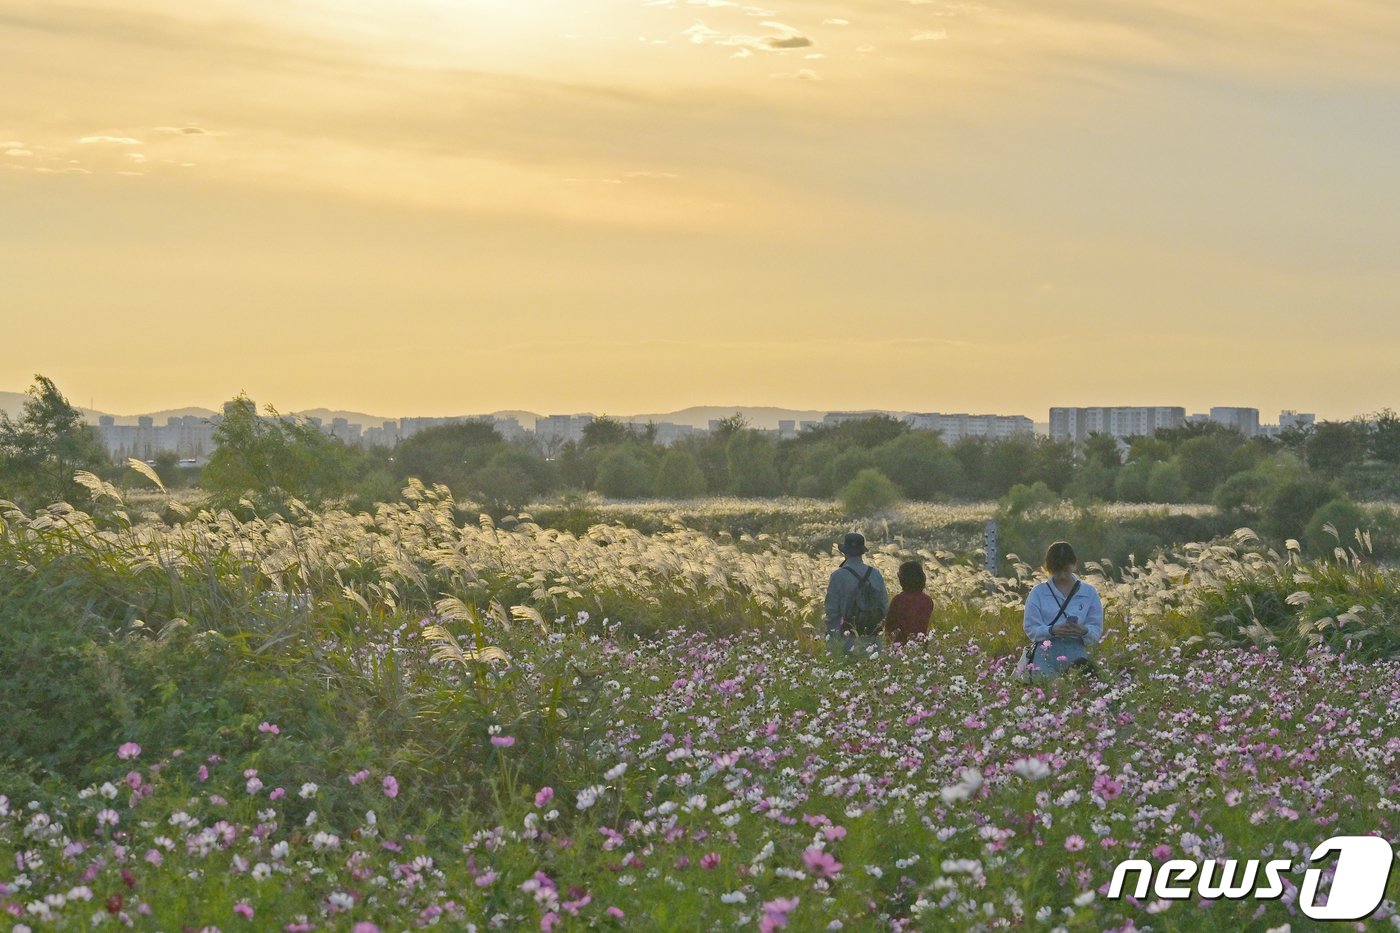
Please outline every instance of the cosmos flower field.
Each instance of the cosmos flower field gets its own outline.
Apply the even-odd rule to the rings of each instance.
[[[1268,550],[1247,534],[1126,568],[1092,568],[1108,609],[1101,678],[1027,687],[1009,677],[1019,639],[1018,603],[1032,572],[994,582],[971,561],[925,551],[936,615],[929,638],[857,662],[827,655],[812,626],[830,560],[766,540],[718,540],[680,529],[650,536],[607,525],[577,537],[521,523],[462,522],[444,491],[425,490],[372,516],[299,511],[289,520],[191,514],[173,528],[126,514],[117,492],[97,485],[98,507],[4,514],[0,537],[6,744],[0,768],[0,929],[283,930],[926,930],[1313,930],[1297,908],[1298,885],[1311,848],[1334,834],[1400,835],[1400,660],[1395,659],[1396,575],[1365,560],[1363,543],[1321,562]],[[1270,900],[1108,898],[1115,865],[1127,859],[1292,859],[1281,897]],[[1394,878],[1387,902],[1357,929],[1396,929]],[[874,557],[886,572],[909,555],[890,545]]]

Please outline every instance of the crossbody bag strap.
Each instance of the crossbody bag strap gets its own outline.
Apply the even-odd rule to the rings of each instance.
[[[1070,603],[1079,590],[1082,581],[1076,580],[1069,594],[1061,604],[1057,613],[1047,628],[1052,629],[1065,614]],[[1028,662],[1034,660],[1034,654],[1039,645],[1038,641],[1033,641],[1027,656]],[[1048,580],[1045,585],[1050,588],[1053,597],[1059,602],[1058,596],[1054,595],[1054,583]]]

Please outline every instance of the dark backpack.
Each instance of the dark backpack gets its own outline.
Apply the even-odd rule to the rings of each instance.
[[[875,567],[867,567],[864,577],[850,566],[843,568],[853,574],[858,580],[857,588],[843,616],[846,628],[857,636],[870,637],[877,635],[881,629],[886,610],[882,600],[870,581],[875,571]]]

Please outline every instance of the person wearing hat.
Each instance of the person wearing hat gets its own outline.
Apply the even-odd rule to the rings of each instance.
[[[844,559],[840,567],[831,575],[825,601],[825,623],[829,645],[835,650],[848,654],[853,652],[868,653],[879,646],[880,632],[889,602],[885,581],[877,569],[865,563],[863,556],[868,551],[863,535],[856,533],[847,533],[838,548]]]

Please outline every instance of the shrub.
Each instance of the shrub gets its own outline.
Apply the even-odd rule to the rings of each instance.
[[[644,497],[649,494],[652,484],[651,471],[631,446],[617,446],[610,449],[599,462],[596,483],[597,490],[609,498],[630,499]]]
[[[1338,547],[1355,549],[1358,545],[1354,533],[1366,530],[1367,521],[1361,510],[1347,497],[1339,496],[1318,509],[1307,524],[1303,543],[1311,555],[1318,557],[1327,557]],[[1336,532],[1335,536],[1328,529],[1328,525]]]
[[[841,500],[848,515],[867,515],[887,509],[900,500],[900,494],[898,488],[878,470],[868,468],[862,470],[842,489]]]
[[[704,494],[706,486],[704,474],[698,462],[692,454],[682,450],[672,450],[667,452],[661,461],[654,485],[654,492],[658,497],[683,499],[695,497]]]

